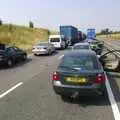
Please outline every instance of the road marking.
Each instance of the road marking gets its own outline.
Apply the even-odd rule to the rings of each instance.
[[[19,83],[8,90],[0,95],[0,99],[4,97],[8,94],[14,90],[18,87],[22,85],[24,83],[22,82]]]
[[[112,90],[110,86],[110,84],[106,73],[106,86],[109,99],[112,109],[115,120],[120,120],[120,112],[118,108],[118,106],[115,100],[114,96],[112,92]]]
[[[62,59],[60,58],[64,57],[64,55],[61,55],[61,57],[60,55],[58,59]]]

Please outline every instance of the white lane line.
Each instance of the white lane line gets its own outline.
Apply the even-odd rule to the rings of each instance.
[[[120,120],[120,112],[117,104],[115,100],[114,96],[112,92],[112,90],[110,86],[110,84],[106,73],[106,86],[109,99],[112,109],[115,120]]]
[[[14,90],[18,87],[22,85],[24,83],[22,82],[19,83],[8,90],[0,95],[0,99],[4,97],[8,94]]]
[[[60,55],[58,59],[62,59],[60,58],[64,57],[64,55],[61,55],[61,57]]]

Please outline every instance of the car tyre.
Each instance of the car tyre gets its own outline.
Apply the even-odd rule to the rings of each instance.
[[[52,55],[52,51],[50,49],[48,54],[51,55]]]
[[[27,59],[27,55],[25,55],[27,54],[23,55],[23,61],[26,61]]]
[[[69,102],[73,100],[74,99],[70,97],[72,96],[66,95],[60,95],[62,100],[62,101],[67,102]]]
[[[104,97],[108,96],[107,95],[107,89],[106,89],[103,91],[102,92],[101,96]]]
[[[13,60],[10,60],[10,58],[7,62],[7,65],[9,68],[13,67]]]

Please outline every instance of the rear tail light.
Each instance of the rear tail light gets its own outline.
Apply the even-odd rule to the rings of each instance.
[[[60,76],[58,72],[54,72],[52,77],[53,81],[58,81],[60,78]]]
[[[100,84],[105,82],[105,75],[103,74],[98,74],[95,81],[96,84]]]

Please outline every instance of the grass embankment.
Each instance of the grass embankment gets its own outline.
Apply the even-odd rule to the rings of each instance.
[[[120,40],[120,33],[116,34],[112,34],[108,35],[98,35],[97,37],[98,39],[111,40]]]
[[[8,24],[0,26],[0,43],[2,43],[12,45],[18,46],[20,48],[27,51],[27,52],[31,52],[32,48],[32,46],[36,43],[40,41],[46,41],[48,40],[49,30],[40,28],[41,29],[35,28],[31,28],[25,27],[14,25],[9,25]]]

